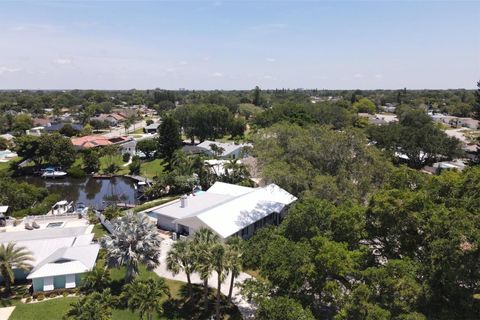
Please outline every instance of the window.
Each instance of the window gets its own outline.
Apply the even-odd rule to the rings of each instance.
[[[45,277],[44,280],[43,291],[49,291],[54,289],[54,281],[53,277]]]
[[[76,283],[75,274],[69,274],[71,275],[66,275],[66,279],[65,288],[74,288],[76,287]]]

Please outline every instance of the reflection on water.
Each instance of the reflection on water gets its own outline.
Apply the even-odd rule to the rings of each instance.
[[[135,200],[136,194],[133,181],[127,178],[117,177],[110,179],[94,179],[90,177],[79,179],[68,178],[56,180],[43,179],[39,177],[28,176],[28,177],[15,178],[19,181],[24,181],[38,186],[47,188],[49,192],[61,195],[62,199],[75,202],[82,202],[91,208],[101,209],[110,204],[117,202],[132,204],[136,203]]]

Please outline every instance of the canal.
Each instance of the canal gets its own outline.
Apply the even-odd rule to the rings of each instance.
[[[123,177],[115,177],[111,179],[96,179],[89,177],[78,179],[68,178],[54,180],[50,179],[46,179],[36,176],[28,176],[15,179],[18,181],[22,181],[30,183],[37,186],[46,188],[49,192],[59,194],[63,200],[72,201],[75,203],[82,202],[89,207],[100,210],[113,203],[118,203],[137,204],[136,200],[137,196],[133,180]]]

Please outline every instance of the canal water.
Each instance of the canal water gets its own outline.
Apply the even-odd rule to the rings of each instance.
[[[75,203],[82,202],[89,207],[100,210],[113,203],[119,203],[136,204],[137,195],[134,186],[134,181],[128,178],[122,177],[115,177],[111,179],[95,179],[91,177],[78,179],[68,178],[54,180],[52,179],[46,179],[36,176],[27,176],[29,177],[14,178],[18,181],[24,181],[40,187],[46,188],[49,192],[59,194],[63,200],[72,201]]]

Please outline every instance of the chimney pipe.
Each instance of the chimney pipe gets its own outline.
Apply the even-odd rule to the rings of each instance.
[[[187,207],[187,195],[182,195],[180,199],[180,207],[183,208]]]

